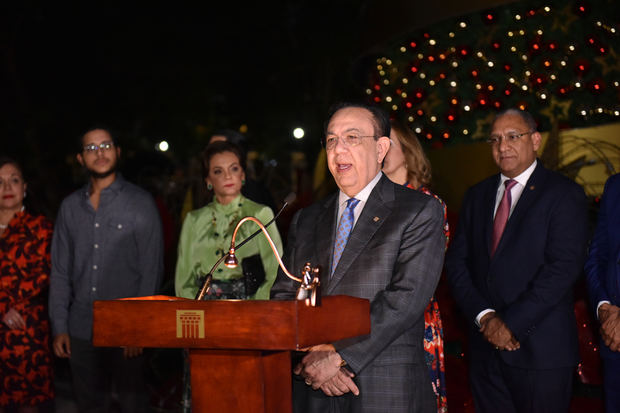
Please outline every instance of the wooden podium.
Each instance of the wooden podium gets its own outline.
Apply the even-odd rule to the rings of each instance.
[[[324,296],[320,307],[308,307],[301,301],[222,300],[200,301],[164,296],[134,298],[94,302],[93,342],[95,346],[177,347],[190,349],[192,406],[194,412],[254,412],[259,413],[288,412],[292,411],[292,395],[290,351],[370,333],[369,301],[349,296]]]

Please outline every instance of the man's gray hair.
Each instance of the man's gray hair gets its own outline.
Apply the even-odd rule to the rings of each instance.
[[[537,131],[537,123],[534,118],[529,112],[522,110],[514,108],[508,108],[496,114],[496,115],[492,122],[491,126],[493,126],[497,120],[501,117],[505,115],[515,115],[520,117],[527,125],[530,131]]]

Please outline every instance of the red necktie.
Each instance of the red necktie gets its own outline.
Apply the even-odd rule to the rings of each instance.
[[[498,245],[507,222],[509,215],[512,201],[511,194],[511,188],[518,182],[514,180],[510,179],[504,182],[505,190],[496,212],[493,228],[492,246],[491,251],[491,255],[492,257]]]

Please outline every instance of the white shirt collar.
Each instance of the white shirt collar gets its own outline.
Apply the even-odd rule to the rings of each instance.
[[[357,194],[352,198],[358,199],[362,205],[366,202],[370,194],[378,182],[382,175],[380,170],[375,177]],[[341,190],[339,192],[339,206],[342,207],[350,197]],[[363,208],[359,208],[360,210]]]
[[[525,187],[530,177],[537,165],[537,160],[535,159],[533,163],[525,170],[519,175],[517,177],[513,178],[511,178],[515,180],[523,187]],[[505,181],[510,179],[512,179],[508,177],[501,173],[500,178],[500,186],[504,184]]]

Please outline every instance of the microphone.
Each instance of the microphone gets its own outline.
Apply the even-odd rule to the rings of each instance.
[[[274,217],[274,218],[264,225],[265,228],[269,227],[280,215],[288,205],[296,199],[296,195],[294,192],[290,192],[284,200],[284,204]],[[259,229],[244,240],[240,243],[235,246],[235,250],[237,250],[256,236],[263,231]]]
[[[200,300],[206,293],[210,287],[211,281],[213,277],[213,273],[223,260],[225,260],[230,254],[224,254],[214,265],[206,276],[204,281],[195,298],[196,300]],[[280,215],[288,205],[296,199],[296,195],[294,192],[290,192],[284,200],[284,204],[277,213],[264,227],[266,228],[274,222]],[[258,230],[249,236],[244,240],[233,248],[237,250],[256,236],[263,231],[259,228]]]

